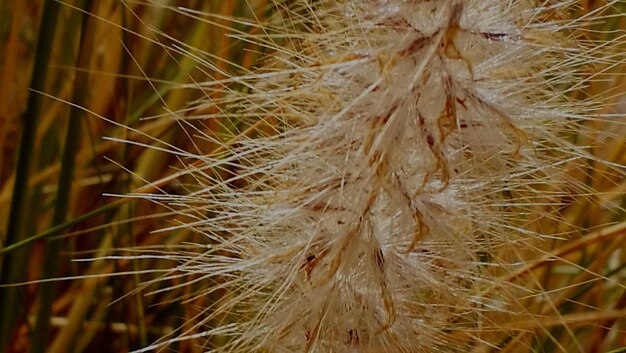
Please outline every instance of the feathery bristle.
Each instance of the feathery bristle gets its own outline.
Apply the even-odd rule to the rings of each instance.
[[[562,137],[591,115],[601,102],[572,100],[571,92],[582,89],[595,78],[585,76],[586,65],[610,62],[600,54],[608,44],[586,41],[582,33],[583,20],[571,20],[565,15],[576,8],[576,1],[416,0],[297,1],[285,14],[278,29],[268,25],[265,37],[246,37],[274,50],[258,73],[227,79],[249,87],[246,95],[230,92],[222,99],[243,119],[272,119],[274,125],[223,147],[219,154],[200,156],[188,169],[198,183],[188,195],[151,195],[155,201],[168,204],[190,218],[184,226],[205,235],[208,251],[171,255],[181,262],[172,272],[194,274],[213,284],[197,296],[225,290],[221,300],[206,310],[195,325],[222,323],[202,334],[228,336],[226,344],[212,348],[217,352],[463,352],[496,346],[524,329],[509,322],[539,320],[524,309],[524,297],[543,301],[540,286],[509,276],[541,252],[541,243],[551,238],[532,227],[531,208],[538,204],[562,205],[562,195],[591,192],[563,172],[585,162],[587,155]],[[185,337],[177,338],[145,348],[152,350]],[[207,89],[222,83],[208,82],[199,86]],[[558,219],[556,213],[538,216]]]

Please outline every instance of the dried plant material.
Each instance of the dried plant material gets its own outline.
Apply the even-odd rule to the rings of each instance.
[[[307,0],[276,4],[283,16],[276,24],[263,24],[264,37],[242,36],[274,51],[256,73],[197,84],[205,90],[220,89],[225,82],[244,85],[247,92],[227,91],[218,101],[228,103],[213,119],[240,118],[255,129],[228,144],[213,136],[203,136],[219,147],[219,153],[180,156],[194,160],[182,174],[192,175],[196,184],[187,193],[142,195],[169,206],[188,219],[180,225],[206,237],[195,251],[153,255],[179,262],[164,279],[193,275],[211,285],[186,297],[219,296],[188,328],[139,352],[154,350],[185,339],[205,337],[213,352],[443,352],[500,351],[504,344],[535,327],[569,323],[557,310],[527,311],[529,302],[547,300],[536,277],[518,275],[531,259],[541,256],[543,244],[554,237],[533,225],[541,221],[560,222],[556,211],[529,218],[537,205],[563,205],[563,198],[591,193],[591,188],[566,174],[595,159],[565,138],[602,107],[602,101],[590,99],[573,100],[572,95],[597,79],[588,66],[617,64],[624,59],[603,56],[614,44],[585,40],[584,26],[592,19],[603,20],[602,11],[616,3],[611,2],[578,20],[567,15],[576,9],[577,1],[554,2],[475,0]],[[616,173],[624,173],[621,165],[608,165]],[[212,337],[226,338],[219,346]]]

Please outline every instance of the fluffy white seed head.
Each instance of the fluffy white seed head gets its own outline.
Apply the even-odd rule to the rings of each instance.
[[[558,136],[593,108],[590,102],[571,102],[566,93],[586,85],[580,70],[595,59],[594,46],[580,41],[577,22],[562,16],[576,4],[573,0],[556,2],[481,0],[302,0],[285,13],[279,36],[268,27],[268,37],[255,39],[276,51],[271,64],[254,75],[234,79],[251,88],[246,96],[234,93],[227,97],[241,116],[273,121],[273,129],[242,138],[216,155],[202,156],[190,170],[200,186],[190,195],[156,195],[153,199],[174,204],[191,220],[186,226],[206,236],[208,250],[199,253],[173,255],[181,262],[174,272],[198,274],[211,284],[202,295],[222,290],[222,300],[206,310],[197,325],[222,321],[222,326],[208,328],[206,334],[229,337],[217,352],[466,352],[489,340],[489,334],[511,330],[505,323],[527,317],[516,297],[534,294],[506,278],[517,269],[521,253],[534,250],[542,235],[528,229],[524,211],[535,202],[547,202],[561,195],[560,186],[568,183],[560,168],[585,156]]]

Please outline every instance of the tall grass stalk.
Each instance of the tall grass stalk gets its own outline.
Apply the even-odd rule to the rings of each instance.
[[[72,191],[72,183],[76,156],[79,145],[79,135],[84,117],[84,112],[77,108],[71,108],[63,148],[60,172],[55,202],[55,206],[51,227],[57,226],[66,222]],[[42,283],[39,289],[39,306],[30,349],[32,353],[43,352],[48,344],[52,306],[56,292],[56,283]],[[89,24],[90,18],[89,14],[93,9],[93,0],[86,0],[82,5],[87,12],[83,16],[78,55],[76,63],[78,68],[88,68],[94,46],[94,26]],[[45,249],[43,267],[42,278],[53,278],[57,276],[63,240],[59,239],[50,239]],[[89,76],[88,71],[79,71],[76,75],[74,85],[72,102],[78,105],[85,104],[88,92],[83,88],[89,86]]]
[[[30,92],[26,110],[22,116],[21,134],[9,218],[4,246],[11,245],[22,240],[25,236],[24,232],[25,224],[29,219],[27,203],[28,195],[27,185],[30,175],[30,171],[33,158],[33,149],[43,97],[35,92]],[[53,46],[60,3],[54,0],[46,0],[44,6],[37,43],[34,66],[32,72],[30,87],[35,91],[44,91],[47,77],[49,60]],[[21,288],[3,287],[0,291],[0,305],[2,309],[0,315],[0,351],[4,351],[10,343],[16,316],[24,313],[24,307],[17,303],[23,303]],[[0,284],[18,283],[23,281],[26,265],[27,251],[24,249],[7,254],[3,257],[0,275]]]

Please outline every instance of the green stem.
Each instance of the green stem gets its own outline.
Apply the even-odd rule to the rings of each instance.
[[[128,201],[127,199],[121,199],[74,218],[62,224],[57,225],[42,232],[25,239],[12,245],[6,247],[0,250],[0,256],[9,256],[10,253],[15,252],[24,247],[38,240],[54,236],[66,229],[114,209]]]
[[[34,90],[29,92],[26,111],[22,116],[22,128],[11,206],[6,235],[5,244],[10,245],[22,240],[24,231],[24,225],[27,218],[27,206],[28,182],[38,119],[40,114],[43,96],[37,92],[44,92],[48,70],[48,63],[52,48],[60,6],[59,2],[55,0],[46,0],[43,8],[30,87]],[[20,305],[20,289],[15,287],[2,287],[0,291],[0,352],[4,352],[10,340],[15,327],[15,320],[19,312],[23,312],[24,305]],[[8,284],[23,281],[25,263],[27,252],[23,249],[20,251],[12,253],[2,259],[2,268],[0,274],[0,284]]]
[[[70,114],[65,139],[57,191],[55,208],[52,223],[53,227],[66,222],[71,193],[71,187],[75,165],[75,161],[79,143],[81,119],[84,111],[72,106]],[[48,341],[48,334],[50,330],[50,319],[57,286],[56,282],[47,282],[41,284],[39,289],[40,301],[35,327],[32,335],[30,353],[44,352]],[[77,63],[78,68],[88,69],[94,42],[94,30],[88,19],[93,8],[93,0],[86,0],[84,5],[85,11],[82,16],[81,38]],[[52,278],[57,276],[59,264],[60,253],[63,240],[59,239],[49,239],[44,256],[43,279]],[[77,70],[74,84],[72,101],[79,106],[84,105],[89,79],[88,70]]]

